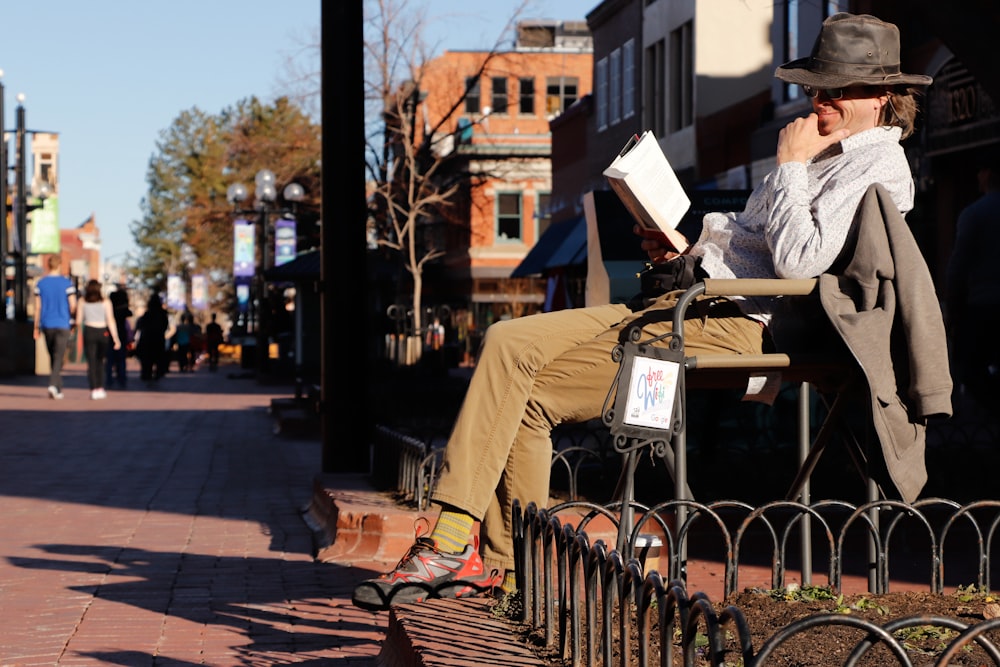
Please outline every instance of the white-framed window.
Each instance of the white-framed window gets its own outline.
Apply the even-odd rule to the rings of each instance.
[[[480,111],[480,86],[478,77],[466,77],[466,84],[465,111],[469,114],[478,114]]]
[[[595,85],[596,107],[596,124],[598,132],[606,129],[608,125],[608,61],[606,57],[598,60],[595,66]]]
[[[523,77],[519,79],[519,114],[535,115],[535,95],[534,77]]]
[[[561,76],[547,77],[546,84],[546,112],[551,117],[559,115],[577,101],[579,92],[579,81],[577,77]]]
[[[496,114],[504,114],[508,113],[509,100],[508,91],[508,82],[506,77],[492,77],[491,84],[491,92],[492,112]]]
[[[621,53],[620,49],[615,49],[610,53],[609,60],[609,124],[614,125],[621,121],[621,96],[622,92],[621,81]]]
[[[498,242],[519,242],[523,239],[522,224],[522,194],[518,192],[501,192],[496,194],[496,238]]]
[[[635,115],[635,40],[633,38],[626,41],[622,47],[622,115],[623,119],[627,119]]]

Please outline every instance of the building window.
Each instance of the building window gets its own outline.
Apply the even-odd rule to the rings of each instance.
[[[784,61],[788,62],[798,58],[800,53],[799,4],[798,0],[787,0],[784,10],[785,33],[784,54]],[[798,99],[801,95],[801,90],[798,84],[782,83],[784,98],[787,101]]]
[[[608,63],[607,58],[602,58],[596,63],[595,70],[596,117],[596,123],[598,131],[602,131],[608,127]]]
[[[676,132],[693,124],[693,64],[692,23],[688,21],[670,33],[670,104],[669,127],[671,132]]]
[[[664,40],[660,39],[645,49],[644,85],[644,126],[652,130],[657,138],[665,136],[665,90],[664,86],[665,46]]]
[[[491,82],[492,90],[491,104],[493,113],[503,114],[507,113],[509,104],[508,97],[507,81],[506,77],[493,77]]]
[[[478,114],[480,111],[480,105],[481,101],[480,94],[480,85],[478,77],[466,77],[466,88],[465,109],[466,113],[473,114]]]
[[[536,242],[547,229],[551,222],[551,194],[547,192],[540,192],[537,197],[537,202],[535,214],[537,221],[537,231]]]
[[[535,103],[534,96],[535,92],[534,77],[526,77],[519,79],[519,112],[522,114],[534,115],[535,111]]]
[[[498,193],[497,198],[497,211],[496,234],[498,240],[502,242],[522,241],[522,198],[520,193]]]
[[[617,124],[621,119],[621,53],[620,49],[616,49],[611,52],[609,59],[609,123],[613,125]]]
[[[804,2],[800,0],[786,0],[780,15],[783,32],[779,38],[783,40],[778,46],[785,62],[787,62],[807,56],[811,51],[816,34],[814,27],[817,18],[825,19],[837,13],[849,10],[850,3],[845,0],[826,0],[820,3]],[[800,85],[782,82],[781,91],[782,101],[789,102],[804,99]]]
[[[622,118],[627,119],[635,115],[635,39],[630,39],[622,46]]]
[[[550,77],[547,79],[546,92],[546,111],[549,116],[554,116],[565,111],[577,100],[578,92],[578,77]]]

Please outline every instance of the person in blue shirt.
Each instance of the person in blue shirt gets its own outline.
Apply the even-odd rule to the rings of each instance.
[[[76,288],[72,281],[61,273],[61,257],[57,254],[49,256],[47,263],[48,273],[36,283],[34,290],[34,322],[33,335],[36,340],[43,335],[50,358],[50,373],[48,393],[52,399],[63,399],[63,392],[62,369],[67,347],[73,325],[72,316],[76,308]]]

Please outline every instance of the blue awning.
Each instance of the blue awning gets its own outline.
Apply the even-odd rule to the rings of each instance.
[[[577,218],[551,224],[517,267],[512,271],[511,277],[526,277],[534,275],[541,275],[547,270],[562,267],[581,264],[586,261],[587,229],[585,217],[581,216]]]
[[[269,281],[276,282],[294,282],[318,280],[320,276],[320,250],[309,250],[301,253],[294,259],[284,264],[267,269],[264,273],[264,278]]]

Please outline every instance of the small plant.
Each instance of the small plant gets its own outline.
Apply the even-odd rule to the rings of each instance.
[[[991,594],[989,590],[982,586],[974,584],[970,584],[966,586],[958,586],[954,594],[961,602],[970,602],[980,600],[987,603],[996,601],[997,597]]]
[[[837,600],[839,605],[842,601],[844,596],[835,594],[829,587],[806,585],[802,586],[796,585],[791,585],[783,589],[772,589],[763,591],[773,599],[777,601],[796,602],[830,600]]]
[[[897,631],[893,634],[907,650],[924,654],[932,654],[940,652],[946,648],[950,640],[957,636],[957,632],[949,629],[930,625],[919,626],[906,628]],[[930,643],[933,648],[923,648],[921,645]]]
[[[890,612],[888,608],[864,597],[861,597],[855,604],[851,606],[851,609],[862,611],[874,610],[878,615],[883,616],[888,615]]]

